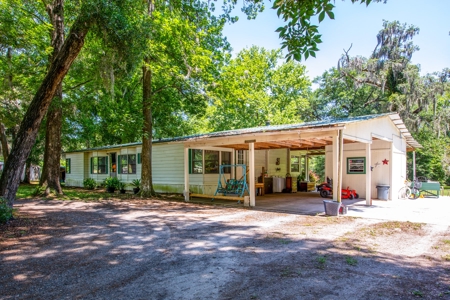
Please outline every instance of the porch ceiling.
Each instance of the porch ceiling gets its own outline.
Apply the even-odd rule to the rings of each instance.
[[[324,154],[325,146],[332,145],[332,136],[326,136],[324,137],[318,137],[307,139],[301,138],[297,140],[266,141],[262,142],[255,141],[254,146],[256,150],[281,149],[302,150],[306,150],[313,155],[315,153],[320,154]],[[235,143],[237,144],[220,145],[220,147],[231,148],[237,150],[249,150],[249,143]],[[347,139],[343,139],[345,144],[354,143],[355,141]]]
[[[254,143],[254,150],[286,149],[306,151],[310,155],[323,155],[325,152],[325,146],[332,145],[334,139],[337,135],[337,131],[346,127],[342,126],[334,126],[330,127],[302,130],[295,130],[272,132],[266,132],[230,137],[225,137],[191,140],[185,144],[189,147],[216,147],[229,148],[237,150],[249,150],[250,143]],[[356,143],[357,141],[349,137],[344,137],[344,144]]]

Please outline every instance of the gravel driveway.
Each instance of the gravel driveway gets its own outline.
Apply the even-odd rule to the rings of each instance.
[[[349,217],[330,217],[275,213],[236,208],[228,208],[155,200],[114,201],[98,203],[29,200],[16,202],[22,218],[0,228],[0,299],[265,299],[446,299],[450,299],[450,233],[448,225],[387,221]]]

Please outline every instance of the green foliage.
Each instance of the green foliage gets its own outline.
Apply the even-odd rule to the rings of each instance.
[[[317,15],[319,23],[323,21],[326,16],[330,19],[334,19],[334,0],[289,1],[281,0],[275,0],[273,3],[273,9],[277,10],[278,16],[282,18],[285,25],[278,28],[275,32],[279,32],[279,36],[282,40],[282,49],[286,49],[287,53],[286,57],[288,61],[292,59],[299,61],[303,59],[308,59],[310,56],[315,57],[318,50],[318,45],[322,42],[318,27],[312,19]],[[368,5],[372,2],[384,2],[387,0],[351,0],[352,3],[364,3]]]
[[[41,196],[43,193],[45,189],[45,188],[46,187],[42,186],[39,185],[35,187],[32,194],[34,196]]]
[[[450,153],[450,137],[443,136],[439,138],[434,135],[427,129],[423,129],[417,136],[418,141],[422,144],[423,148],[416,150],[416,176],[423,176],[434,181],[439,181],[442,185],[450,183],[450,172],[449,168],[450,164],[448,160],[448,153]],[[412,154],[408,154],[408,170],[409,172],[408,177],[413,178],[412,169]]]
[[[118,188],[120,189],[118,190],[125,190],[125,189],[127,185],[127,184],[123,182],[119,182]]]
[[[0,197],[0,224],[6,222],[12,218],[13,208],[8,206],[6,199],[5,199],[2,197]]]
[[[326,256],[319,256],[316,258],[317,264],[318,262],[318,266],[320,269],[324,269],[326,265],[327,260]]]
[[[358,262],[355,258],[351,257],[346,257],[345,259],[347,264],[352,266],[356,266]]]
[[[96,188],[97,184],[95,180],[92,178],[85,178],[83,181],[83,186],[88,189],[92,190]]]
[[[310,170],[316,174],[318,178],[315,182],[320,183],[325,182],[325,156],[315,156],[310,158],[310,164],[309,166]]]
[[[314,80],[321,86],[314,93],[311,99],[311,106],[316,118],[320,119],[335,118],[392,112],[398,112],[415,139],[425,147],[417,150],[416,160],[417,164],[417,176],[422,176],[445,183],[450,183],[450,161],[449,157],[450,121],[450,70],[446,69],[438,73],[421,76],[419,66],[411,64],[412,55],[418,49],[413,43],[413,39],[418,33],[419,29],[411,25],[401,24],[397,21],[391,22],[385,21],[377,37],[378,43],[374,51],[369,58],[361,57],[351,57],[348,50],[340,60],[337,68],[333,68]],[[408,153],[408,177],[413,178],[412,169],[412,154]]]
[[[119,187],[120,182],[118,178],[116,177],[108,177],[104,179],[104,184],[106,188],[111,188],[118,189]]]
[[[141,184],[141,180],[139,179],[134,179],[133,181],[132,179],[131,186],[133,186],[135,188],[140,188]]]
[[[310,115],[308,102],[310,82],[306,75],[305,67],[294,62],[280,63],[280,52],[273,50],[269,51],[255,46],[249,49],[242,50],[228,65],[224,67],[220,78],[209,93],[211,99],[207,114],[209,132],[231,129],[252,127],[265,125],[267,119],[273,124],[299,123]]]

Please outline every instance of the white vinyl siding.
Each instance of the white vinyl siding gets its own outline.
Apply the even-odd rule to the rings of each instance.
[[[82,183],[84,179],[84,169],[83,165],[84,157],[84,153],[80,152],[81,153],[74,153],[66,154],[66,159],[70,159],[71,165],[71,172],[66,174],[66,178],[65,183],[68,186],[82,186]]]
[[[183,144],[153,144],[152,159],[153,164],[152,166],[153,184],[184,184],[184,148]]]

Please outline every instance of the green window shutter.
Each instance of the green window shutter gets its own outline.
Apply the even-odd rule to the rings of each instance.
[[[137,163],[140,164],[141,164],[141,153],[138,153],[137,159]]]
[[[104,158],[106,158],[106,174],[108,174],[108,166],[109,168],[108,161],[108,156]]]
[[[91,157],[90,160],[91,169],[90,167],[90,173],[93,174],[93,158],[95,157]]]
[[[189,174],[192,174],[192,149],[188,149],[188,153],[189,167]]]
[[[121,161],[121,155],[118,155],[118,167],[117,171],[119,171],[116,173],[121,174],[122,174]]]

